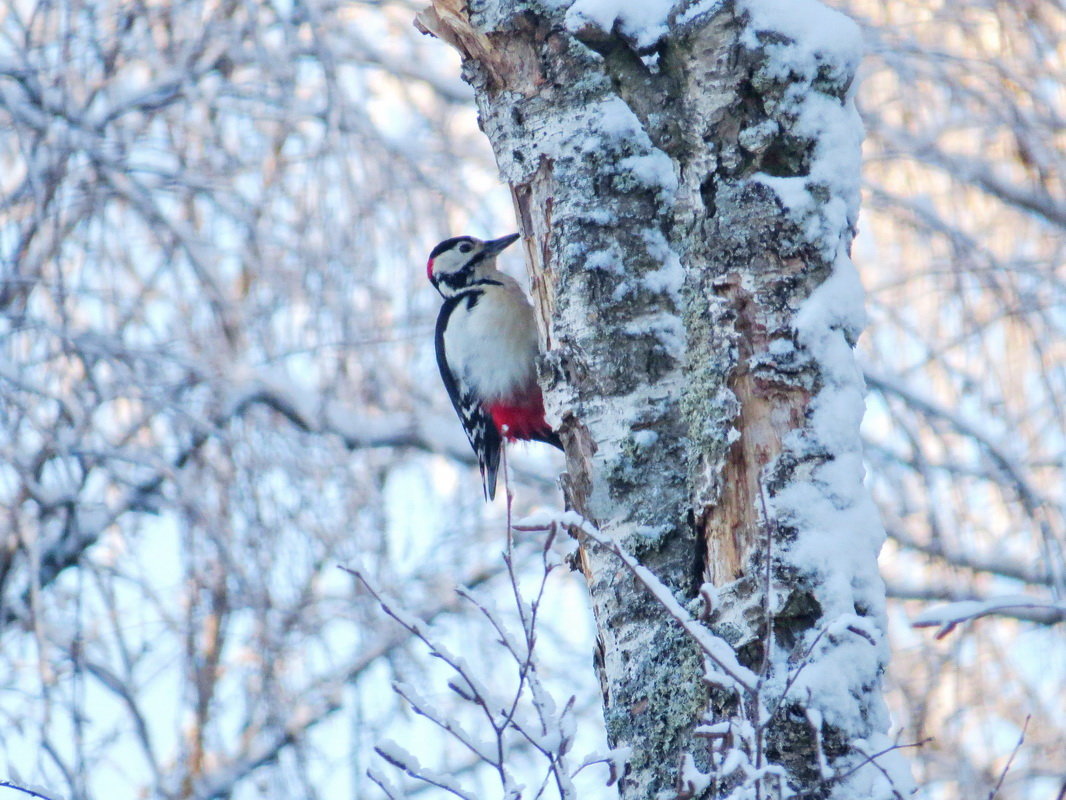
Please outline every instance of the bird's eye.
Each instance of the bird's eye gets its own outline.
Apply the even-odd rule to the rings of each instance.
[[[458,248],[461,253],[469,253],[474,247],[469,243],[463,243]]]

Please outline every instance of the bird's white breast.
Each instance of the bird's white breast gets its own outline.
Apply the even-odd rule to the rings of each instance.
[[[501,282],[502,286],[487,285],[475,306],[468,311],[465,300],[452,314],[444,334],[447,357],[451,369],[461,376],[463,381],[474,386],[483,402],[506,400],[524,394],[535,381],[535,360],[537,352],[536,331],[532,308],[518,284],[508,276],[499,273],[491,277]]]

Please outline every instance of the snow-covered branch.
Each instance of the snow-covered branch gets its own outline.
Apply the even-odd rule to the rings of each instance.
[[[514,601],[519,630],[516,634],[501,614],[475,589],[460,587],[456,594],[476,608],[489,624],[506,658],[517,669],[511,696],[489,691],[485,671],[499,674],[499,665],[476,664],[447,647],[423,620],[402,609],[398,601],[387,597],[363,571],[346,569],[390,617],[455,674],[446,685],[465,702],[480,711],[480,729],[487,729],[490,738],[484,739],[426,697],[421,688],[408,683],[394,684],[394,690],[419,715],[426,718],[497,774],[505,797],[518,798],[523,796],[507,764],[516,743],[528,747],[545,761],[544,776],[535,796],[541,797],[550,782],[561,800],[577,798],[573,778],[592,764],[606,764],[609,768],[608,782],[614,782],[620,772],[618,753],[588,756],[578,767],[571,766],[569,754],[574,740],[573,696],[561,708],[551,696],[539,676],[535,646],[537,639],[537,615],[549,575],[560,563],[552,550],[553,537],[547,537],[541,549],[541,572],[534,597],[527,600],[522,591],[511,549],[502,556]],[[380,757],[416,780],[463,798],[473,797],[450,776],[422,766],[416,757],[395,742],[380,742],[375,749]],[[379,774],[373,780],[385,789],[389,783]]]
[[[888,581],[886,590],[889,596],[904,600],[951,601],[924,609],[913,618],[912,623],[915,627],[941,626],[936,638],[941,638],[963,622],[991,615],[1044,625],[1056,625],[1066,621],[1066,604],[1049,599],[1034,598],[1028,595],[981,596],[977,593],[963,590],[941,589],[919,586],[907,586],[895,581]]]

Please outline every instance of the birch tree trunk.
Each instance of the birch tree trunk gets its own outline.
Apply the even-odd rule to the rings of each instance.
[[[632,750],[622,797],[801,797],[882,798],[905,792],[906,771],[878,752],[890,748],[880,686],[887,655],[883,627],[884,590],[875,565],[884,532],[864,488],[858,428],[863,409],[863,385],[850,350],[863,325],[861,289],[848,255],[857,213],[861,127],[848,96],[862,46],[851,22],[811,0],[773,9],[764,1],[679,5],[543,2],[437,0],[419,16],[421,26],[459,49],[502,174],[509,181],[527,252],[545,347],[542,382],[567,450],[566,501],[649,569],[690,613],[701,617],[756,679],[745,685],[717,669],[707,655],[608,549],[587,541],[581,552],[599,630],[598,658],[609,740]]]

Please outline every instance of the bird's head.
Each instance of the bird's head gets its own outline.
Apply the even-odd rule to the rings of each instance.
[[[441,242],[431,251],[427,264],[427,274],[430,281],[444,297],[449,297],[476,283],[486,269],[493,269],[496,256],[520,237],[517,233],[488,241],[484,241],[468,236],[454,237]]]

